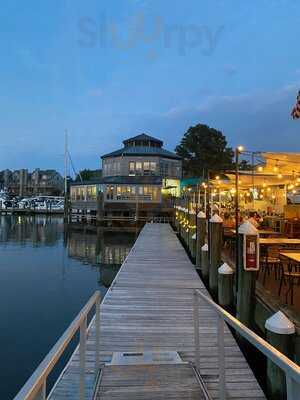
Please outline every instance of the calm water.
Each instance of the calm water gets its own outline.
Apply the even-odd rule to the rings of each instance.
[[[62,218],[1,216],[0,221],[0,314],[1,318],[0,341],[0,400],[12,399],[17,392],[96,289],[100,290],[104,295],[135,239],[134,235],[126,233],[107,233],[95,228],[65,228]]]

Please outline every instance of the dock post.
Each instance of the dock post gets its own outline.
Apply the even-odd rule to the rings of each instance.
[[[233,305],[233,276],[234,272],[233,270],[228,264],[224,263],[218,270],[218,303],[224,308],[230,311]]]
[[[188,210],[189,209],[185,208],[183,210],[183,219],[184,219],[183,223],[182,236],[185,246],[187,246],[188,242],[187,237],[188,239]]]
[[[197,221],[196,242],[196,268],[200,268],[202,267],[201,258],[201,250],[204,244],[205,244],[206,226],[206,215],[203,211],[199,211],[197,217]]]
[[[188,244],[190,253],[193,260],[194,262],[195,258],[196,238],[196,213],[194,209],[191,209],[189,215],[189,234],[188,239],[189,237],[189,242]]]
[[[217,297],[218,287],[218,269],[221,265],[222,261],[221,262],[222,239],[222,225],[223,221],[221,217],[215,214],[211,217],[210,222],[210,227],[209,250],[210,257],[209,278],[209,287],[211,292],[213,296]]]
[[[209,266],[210,268],[209,261],[209,251],[208,244],[204,244],[201,248],[201,272],[203,280],[207,283],[209,282]]]
[[[265,321],[266,336],[266,340],[279,351],[292,359],[293,355],[293,342],[295,330],[295,326],[286,316],[283,312],[279,311]],[[269,359],[267,359],[267,390],[268,394],[272,400],[276,400],[285,399],[287,395],[286,387],[287,385],[285,374],[282,370]]]
[[[238,232],[239,236],[239,250],[238,269],[237,273],[238,277],[237,307],[237,318],[245,325],[250,328],[254,326],[255,293],[256,283],[256,270],[245,270],[244,261],[244,246],[246,241],[244,237],[251,236],[258,236],[258,232],[256,228],[248,221],[247,221],[241,225]]]
[[[175,210],[174,225],[177,232],[178,232],[178,217],[179,215],[178,210],[178,206],[175,204],[174,206]]]

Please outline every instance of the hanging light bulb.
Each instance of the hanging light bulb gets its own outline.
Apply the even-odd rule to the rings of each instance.
[[[279,179],[283,179],[281,178],[283,177],[281,173],[279,173],[278,176]]]
[[[266,187],[267,185],[265,181],[263,184],[263,187]]]
[[[261,166],[259,166],[258,169],[259,172],[262,172],[263,171],[263,167]]]

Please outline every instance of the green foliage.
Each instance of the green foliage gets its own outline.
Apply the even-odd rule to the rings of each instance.
[[[80,177],[81,175],[82,180],[85,181],[92,181],[101,179],[102,175],[102,170],[98,169],[97,170],[83,169],[85,170],[81,170],[76,176],[75,181],[81,181]]]
[[[227,147],[226,137],[219,131],[202,124],[197,124],[187,130],[179,145],[175,149],[176,153],[183,158],[183,172],[185,177],[195,177],[197,176],[208,177],[208,172],[217,173],[224,170],[233,168],[233,159],[234,153],[231,147]]]

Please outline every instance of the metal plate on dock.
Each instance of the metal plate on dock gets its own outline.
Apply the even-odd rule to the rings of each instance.
[[[133,365],[154,364],[182,364],[183,362],[177,352],[173,351],[159,352],[154,352],[147,351],[143,352],[114,352],[112,358],[111,365]]]

